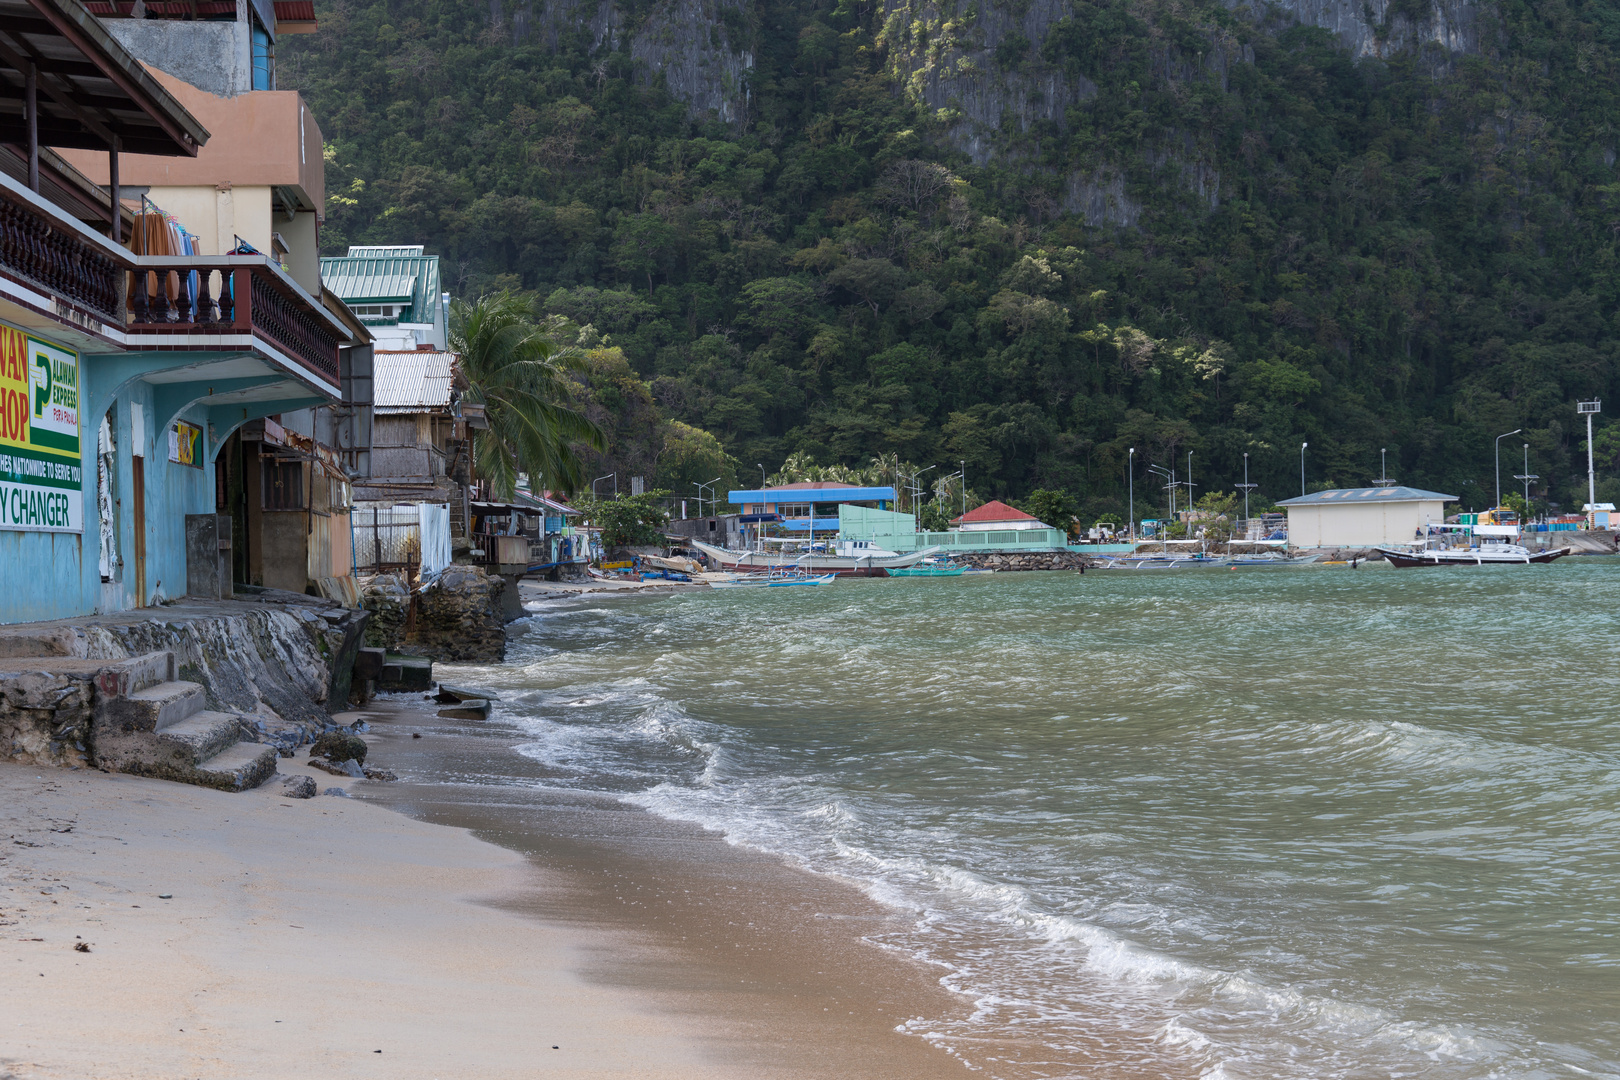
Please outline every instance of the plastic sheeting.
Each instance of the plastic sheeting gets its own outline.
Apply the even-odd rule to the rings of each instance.
[[[435,580],[451,563],[450,508],[448,504],[432,504],[424,503],[418,506],[420,527],[421,547],[420,581],[424,586]]]

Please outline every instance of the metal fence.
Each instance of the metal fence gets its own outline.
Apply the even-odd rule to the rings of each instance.
[[[378,573],[400,569],[413,570],[421,564],[420,511],[416,505],[384,508],[357,508],[352,512],[351,527],[353,546],[354,568],[356,572]]]

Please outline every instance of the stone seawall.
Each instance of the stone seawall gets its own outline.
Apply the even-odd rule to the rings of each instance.
[[[166,652],[175,657],[171,677],[203,685],[208,708],[243,715],[256,731],[258,740],[292,748],[332,725],[330,712],[347,708],[353,662],[365,619],[365,614],[312,598],[269,592],[240,601],[181,601],[167,606],[77,619],[0,628],[0,759],[43,765],[82,765],[93,752],[89,742],[94,711],[103,697],[128,691],[117,676],[139,658]]]
[[[953,552],[951,556],[954,561],[978,569],[991,569],[999,571],[1064,570],[1077,570],[1089,563],[1088,555],[1072,552],[987,553],[961,554]]]
[[[453,565],[432,585],[416,594],[414,615],[410,612],[412,596],[405,581],[395,574],[379,575],[360,582],[361,604],[371,615],[364,644],[446,662],[498,661],[504,658],[506,646],[504,600],[510,587],[515,601],[516,589],[502,577],[475,566]]]

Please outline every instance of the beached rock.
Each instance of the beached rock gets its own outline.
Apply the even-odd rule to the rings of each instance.
[[[363,769],[364,778],[376,781],[387,782],[398,781],[398,775],[391,770],[368,766]]]
[[[283,789],[281,793],[284,797],[295,799],[307,799],[315,797],[318,793],[318,787],[313,777],[301,775],[291,776],[282,777]]]
[[[366,757],[368,748],[364,740],[353,734],[340,730],[323,733],[314,740],[310,752],[311,757],[323,757],[334,763],[352,759],[359,763],[363,763]]]
[[[1000,571],[1075,570],[1088,563],[1087,556],[1079,553],[1067,552],[995,553],[973,554],[952,552],[951,557],[956,561],[976,569],[990,569]]]
[[[342,788],[334,787],[328,787],[322,794],[326,796],[349,797],[348,792]]]

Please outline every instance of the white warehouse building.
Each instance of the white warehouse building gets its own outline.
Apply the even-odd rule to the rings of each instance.
[[[1289,543],[1298,548],[1339,548],[1412,543],[1424,525],[1444,523],[1446,502],[1457,502],[1458,496],[1401,486],[1328,490],[1279,502],[1287,510]]]

